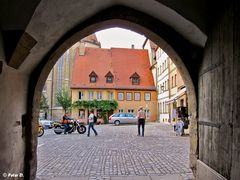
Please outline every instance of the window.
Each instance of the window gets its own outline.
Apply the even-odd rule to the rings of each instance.
[[[132,79],[132,85],[139,85],[140,83],[140,77],[135,71],[135,73],[131,75],[130,79]]]
[[[96,83],[96,77],[92,76],[94,77],[90,77],[90,83]]]
[[[177,86],[177,75],[175,73],[175,86]]]
[[[146,93],[144,94],[145,100],[146,101],[150,101],[151,99],[151,93]]]
[[[163,113],[165,113],[165,102],[163,102]]]
[[[161,86],[161,91],[163,94],[164,90],[164,81]]]
[[[119,117],[119,114],[113,114],[112,117]],[[120,113],[120,108],[119,111]]]
[[[124,93],[122,92],[118,92],[118,99],[119,101],[123,101],[124,99]]]
[[[113,92],[108,92],[108,98],[109,100],[113,100]]]
[[[123,113],[118,116],[120,117],[126,117],[126,114]]]
[[[126,99],[127,101],[131,101],[132,99],[132,93],[131,92],[127,92],[126,95]]]
[[[134,113],[134,109],[128,109],[128,113]]]
[[[132,84],[135,85],[139,85],[140,83],[139,78],[132,78]]]
[[[63,70],[64,62],[64,58],[62,55],[57,62],[57,75],[56,86],[57,90],[61,90],[63,85]]]
[[[79,109],[79,117],[80,119],[84,119],[85,117],[85,110],[83,109]]]
[[[79,90],[79,100],[83,100],[83,96],[84,96],[83,92],[80,92]]]
[[[96,83],[97,79],[97,75],[93,70],[89,75],[90,79],[90,83]]]
[[[119,109],[118,112],[120,113],[124,112],[123,109]],[[119,117],[119,116],[120,115],[116,116]],[[115,116],[114,115],[114,117],[115,117]]]
[[[165,112],[168,113],[168,104],[165,103]]]
[[[184,99],[181,99],[180,102],[180,106],[184,106]]]
[[[97,94],[97,100],[101,100],[102,98],[102,92],[98,91]]]
[[[174,87],[173,75],[172,78],[172,87]]]
[[[113,83],[113,78],[111,77],[107,77],[106,79],[106,83]]]
[[[134,95],[134,100],[136,101],[140,101],[141,99],[141,93],[139,92],[135,92]]]
[[[89,100],[93,100],[94,92],[90,91],[88,94],[88,98]]]
[[[113,83],[113,75],[110,71],[105,75],[106,79],[106,83]]]
[[[151,110],[148,109],[144,110],[146,115],[146,118],[149,118],[150,116],[150,111]]]

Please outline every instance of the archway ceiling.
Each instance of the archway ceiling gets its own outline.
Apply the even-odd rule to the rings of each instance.
[[[20,70],[29,74],[33,69],[54,45],[64,34],[77,25],[99,12],[109,7],[116,5],[122,5],[140,11],[153,17],[168,25],[190,42],[198,46],[203,47],[207,38],[206,34],[207,30],[207,6],[206,1],[188,0],[175,1],[161,0],[139,0],[135,1],[123,0],[88,0],[84,1],[74,0],[43,0],[39,1],[39,4],[33,3],[29,0],[20,5],[20,1],[16,0],[9,3],[3,2],[4,6],[1,6],[1,14],[8,18],[1,18],[1,26],[2,30],[11,30],[20,29],[25,31],[33,37],[37,42],[29,55],[20,68]],[[19,8],[13,8],[13,13],[10,13],[9,8],[18,6]]]

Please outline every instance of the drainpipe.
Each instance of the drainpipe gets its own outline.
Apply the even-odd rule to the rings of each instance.
[[[51,105],[50,111],[51,121],[53,119],[52,114],[53,116],[53,96],[54,82],[54,66],[52,69],[52,76],[51,89],[51,103],[50,107]]]

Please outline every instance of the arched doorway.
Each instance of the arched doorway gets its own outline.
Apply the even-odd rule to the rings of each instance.
[[[166,52],[176,65],[179,70],[188,89],[189,107],[189,112],[191,113],[190,138],[190,145],[191,143],[190,152],[191,168],[195,171],[198,152],[197,125],[197,104],[196,89],[197,85],[192,82],[197,82],[197,72],[194,71],[194,67],[198,64],[194,64],[190,61],[198,62],[201,57],[201,48],[191,44],[171,28],[168,26],[149,16],[132,9],[121,6],[115,6],[100,13],[77,26],[66,33],[45,56],[32,73],[29,84],[28,116],[29,126],[26,126],[26,133],[28,138],[26,140],[25,169],[26,176],[34,177],[36,173],[36,157],[37,137],[37,133],[34,127],[38,126],[35,120],[38,116],[39,111],[38,106],[42,89],[48,74],[60,56],[72,45],[77,41],[99,30],[117,26],[120,27],[129,29],[144,35],[150,39],[162,48]],[[127,13],[121,16],[122,11],[127,12]]]

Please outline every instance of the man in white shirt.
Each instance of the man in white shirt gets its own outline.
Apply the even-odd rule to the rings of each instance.
[[[144,132],[145,122],[146,116],[144,110],[143,112],[143,108],[141,105],[140,107],[137,114],[138,122],[138,136],[140,136],[140,127],[142,124],[142,136],[144,136]]]
[[[90,129],[91,127],[94,132],[96,137],[98,134],[94,127],[94,111],[92,110],[91,109],[90,114],[88,118],[88,134],[87,135],[89,138],[90,134]]]

